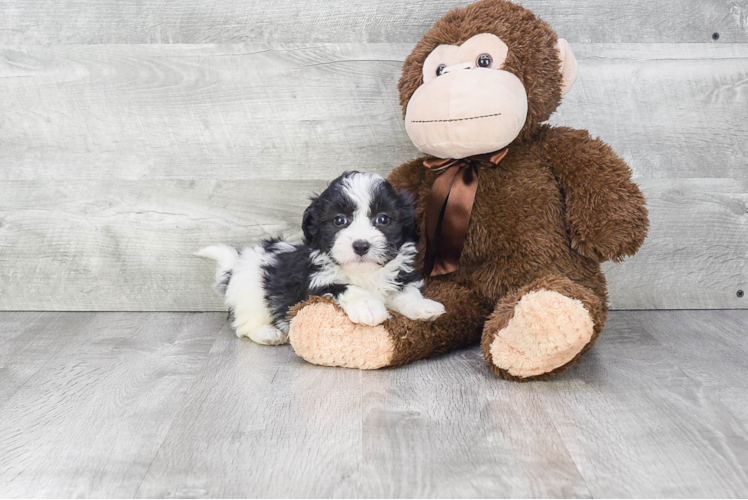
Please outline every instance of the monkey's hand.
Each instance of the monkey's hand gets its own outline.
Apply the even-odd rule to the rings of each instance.
[[[567,221],[570,231],[572,248],[583,256],[601,261],[612,260],[617,261],[636,253],[646,237],[649,224],[645,198],[636,184],[631,181],[631,169],[602,140],[590,138],[588,132],[562,127],[544,129],[546,151],[551,161],[553,171],[565,195]]]

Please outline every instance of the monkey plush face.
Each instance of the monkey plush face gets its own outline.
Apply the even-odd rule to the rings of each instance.
[[[557,108],[561,97],[571,86],[576,78],[577,64],[567,42],[557,38],[549,26],[522,7],[504,0],[484,0],[462,9],[453,10],[435,24],[419,43],[405,63],[399,86],[401,103],[404,107],[406,131],[416,147],[422,151],[440,158],[459,158],[496,151],[510,144],[518,137],[529,134]]]
[[[527,115],[527,94],[521,81],[512,73],[503,69],[508,53],[508,46],[495,34],[484,33],[473,36],[461,45],[440,45],[429,54],[423,65],[423,83],[415,92],[408,103],[405,120],[406,131],[417,148],[433,156],[459,158],[498,150],[512,142],[524,126]]]

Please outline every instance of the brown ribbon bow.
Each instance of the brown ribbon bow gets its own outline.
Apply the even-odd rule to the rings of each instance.
[[[425,217],[427,244],[426,254],[424,262],[424,272],[432,277],[451,273],[457,270],[478,186],[479,170],[496,167],[508,153],[507,147],[497,152],[477,155],[461,159],[441,159],[435,158],[424,160],[424,165],[431,170],[442,172],[433,184],[427,206]]]

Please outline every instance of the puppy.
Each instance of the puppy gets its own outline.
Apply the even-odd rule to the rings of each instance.
[[[332,297],[354,323],[372,326],[380,324],[389,317],[388,308],[414,320],[433,320],[445,312],[443,304],[423,297],[421,291],[424,281],[415,268],[417,235],[414,200],[407,192],[399,193],[380,175],[349,171],[332,182],[324,192],[313,198],[310,206],[304,211],[302,226],[305,243],[297,246],[281,240],[267,240],[238,252],[232,247],[222,245],[208,246],[195,255],[217,260],[216,289],[223,297],[234,318],[233,325],[238,337],[245,336],[260,344],[282,344],[288,341],[289,324],[286,319],[289,308],[313,295]]]

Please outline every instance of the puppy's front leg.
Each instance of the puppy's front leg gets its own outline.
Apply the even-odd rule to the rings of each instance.
[[[359,324],[370,326],[376,326],[384,322],[390,316],[383,302],[376,297],[369,291],[353,285],[349,285],[345,291],[337,297],[338,304],[346,313],[352,322]]]
[[[389,298],[388,303],[389,307],[410,319],[415,320],[433,320],[445,313],[445,307],[439,302],[428,299],[423,297],[419,288],[414,284],[409,284],[402,289],[399,293],[394,294]]]

